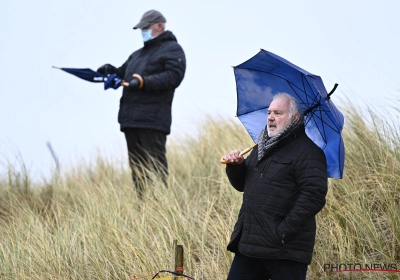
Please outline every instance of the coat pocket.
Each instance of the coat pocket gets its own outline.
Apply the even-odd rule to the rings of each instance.
[[[272,159],[272,163],[269,169],[270,177],[271,178],[279,182],[286,182],[284,181],[294,182],[294,176],[295,174],[293,164],[293,159],[289,158],[273,157]]]
[[[283,220],[284,217],[277,215],[270,214],[265,212],[267,209],[262,206],[259,206],[260,214],[254,217],[254,223],[258,225],[257,232],[253,232],[257,235],[260,236],[260,240],[263,244],[263,246],[279,248],[281,245],[281,240],[277,232],[278,227]]]

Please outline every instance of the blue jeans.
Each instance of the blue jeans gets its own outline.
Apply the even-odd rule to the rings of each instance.
[[[238,253],[236,253],[233,261],[230,270],[227,280],[269,280],[267,279],[276,280],[306,280],[307,264],[291,260],[279,259],[265,259],[248,257]]]

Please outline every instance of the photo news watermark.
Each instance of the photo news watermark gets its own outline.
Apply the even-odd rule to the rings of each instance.
[[[324,272],[334,273],[355,272],[379,272],[396,273],[400,273],[400,269],[398,269],[399,266],[395,263],[368,263],[370,264],[364,263],[365,264],[359,263],[355,263],[351,264],[347,263],[340,263],[336,264],[324,264]]]

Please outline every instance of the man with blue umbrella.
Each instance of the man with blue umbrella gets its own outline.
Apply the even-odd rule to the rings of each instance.
[[[124,88],[120,104],[118,119],[121,131],[125,134],[133,180],[140,196],[143,190],[144,177],[142,170],[149,168],[161,176],[166,184],[168,169],[166,154],[166,138],[169,133],[172,120],[171,113],[171,108],[175,90],[183,80],[186,67],[185,53],[172,32],[165,30],[166,19],[159,11],[151,10],[144,13],[139,23],[132,28],[141,30],[144,46],[131,54],[123,65],[117,68],[110,64],[103,65],[96,71],[105,75],[110,74],[116,74],[130,85]]]
[[[306,279],[307,266],[311,261],[315,242],[316,226],[315,215],[324,207],[327,190],[327,167],[325,153],[305,134],[304,116],[300,105],[294,97],[286,93],[279,93],[274,96],[268,110],[267,126],[259,135],[257,149],[253,149],[246,160],[237,149],[222,157],[227,164],[226,169],[227,175],[232,186],[237,190],[243,193],[243,200],[237,221],[228,246],[228,250],[234,252],[235,256],[227,280],[262,279],[270,279],[289,280]]]

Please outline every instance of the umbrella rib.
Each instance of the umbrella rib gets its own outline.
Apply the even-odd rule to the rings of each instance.
[[[332,126],[321,117],[323,116],[319,116],[314,112],[312,112],[312,117],[318,118],[321,121],[327,126],[337,133],[340,133],[339,129],[335,126],[334,127]],[[333,123],[328,114],[325,115],[331,120],[332,124]],[[321,112],[324,112],[324,110],[320,109]]]
[[[304,93],[306,97],[306,101],[308,102],[308,99],[309,97],[307,93],[304,81],[304,77],[305,76],[301,75],[303,88]],[[314,103],[313,101],[312,103]]]
[[[299,103],[303,105],[308,108],[306,110],[311,108],[314,107],[318,107],[317,104],[321,102],[318,102],[320,101],[311,103],[312,104],[314,105],[310,106],[310,103],[308,101],[308,97],[310,98],[312,97],[308,95],[306,91],[304,91],[299,88],[305,95],[307,100],[305,101],[307,102],[301,102]],[[297,93],[293,87],[294,86],[296,86],[290,82],[287,80],[286,80],[289,86],[291,87],[293,91],[300,100],[302,100],[298,93]],[[311,113],[314,110],[310,110]],[[316,101],[316,99],[315,99],[312,101]],[[298,88],[297,85],[296,87]]]
[[[301,73],[302,79],[303,89],[302,89],[289,81],[290,80],[284,79],[288,84],[296,95],[302,102],[302,104],[309,106],[310,102],[309,99],[313,100],[312,101],[312,104],[316,104],[317,99],[317,95],[312,91],[314,98],[310,95],[307,92],[304,82],[305,79],[306,81],[304,74]],[[295,87],[298,89],[305,95],[306,99],[304,102],[302,99],[296,91],[294,87]],[[307,82],[310,88],[312,87],[310,85],[307,80]]]
[[[313,104],[317,103],[316,101],[320,102],[320,100],[318,100],[318,95],[316,94],[315,93],[312,88],[310,84],[303,73],[301,73],[303,86],[304,86],[304,92],[306,96],[311,98],[313,102]],[[307,92],[304,82],[305,81],[306,81],[308,86],[312,92],[312,95],[308,95]],[[314,97],[314,98],[312,97],[313,95]]]
[[[314,104],[317,103],[321,104],[318,106],[313,110],[310,111],[312,112],[315,110],[321,110],[321,112],[326,112],[326,110],[323,110],[321,102],[321,100],[324,98],[320,95],[315,94],[310,85],[310,84],[303,74],[301,73],[303,79],[302,80],[304,85],[304,81],[306,81],[313,94],[315,97],[316,98],[312,98]],[[326,122],[322,117],[322,113],[318,118],[319,119],[330,128],[337,133],[340,133],[338,128],[336,127],[337,126],[333,127]],[[326,113],[327,119],[328,117],[332,124],[334,122],[329,114]],[[304,86],[304,92],[306,96],[311,98],[311,96],[307,94],[307,92]]]
[[[333,130],[338,133],[340,133],[340,130],[336,125],[333,127],[326,122],[322,117],[322,115],[320,119],[323,122]],[[330,121],[330,123],[335,124],[335,122],[330,115],[326,113],[327,112],[327,110],[324,110],[321,105],[321,107],[318,109],[321,110],[323,112],[325,112],[326,114],[326,116]]]
[[[328,124],[323,121],[322,118],[322,113],[323,111],[321,107],[319,107],[316,111],[316,116],[319,117],[320,120],[328,126]],[[323,125],[321,129],[323,130],[323,134],[325,138],[325,143],[327,143],[327,140],[326,127]],[[317,114],[318,112],[319,114],[319,115]]]
[[[310,104],[309,99],[313,100],[312,104],[315,104],[317,99],[317,95],[312,91],[314,98],[310,95],[308,94],[304,83],[305,77],[303,73],[300,73],[302,78],[302,81],[303,89],[302,89],[288,80],[286,79],[284,79],[288,84],[296,95],[303,103],[304,104]],[[303,101],[301,97],[299,96],[294,88],[295,87],[301,91],[305,95],[306,99],[306,101]],[[310,88],[312,87],[310,85],[307,80],[307,82]]]
[[[246,113],[238,114],[237,112],[237,117],[252,113],[258,111],[265,109],[269,108],[268,107],[264,107],[262,108],[257,109],[250,111],[246,111]]]
[[[296,90],[292,87],[294,86],[296,87],[301,91],[306,94],[306,93],[301,90],[301,89],[290,82],[291,81],[286,80],[286,82],[287,82],[289,86],[300,100],[301,100],[301,97],[297,94]],[[303,102],[302,102],[304,104],[308,104]]]

